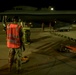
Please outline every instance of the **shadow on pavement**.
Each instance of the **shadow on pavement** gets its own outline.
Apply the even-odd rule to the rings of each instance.
[[[41,37],[37,39],[32,39],[31,42],[32,43],[38,42],[45,39],[50,38],[50,36],[43,36],[45,37]]]

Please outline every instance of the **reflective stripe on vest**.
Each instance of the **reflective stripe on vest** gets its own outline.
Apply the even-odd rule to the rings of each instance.
[[[14,40],[10,39],[12,40],[7,39],[8,42],[15,43],[17,44],[19,42]]]
[[[18,37],[16,34],[16,37],[13,33],[13,35],[11,34],[7,34],[7,37],[18,38],[19,38],[19,34]],[[7,28],[8,31],[10,29],[10,25],[8,25]],[[19,26],[16,27],[16,31],[17,33],[18,29]]]

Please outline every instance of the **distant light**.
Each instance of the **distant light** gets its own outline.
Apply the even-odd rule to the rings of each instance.
[[[54,8],[51,8],[51,10],[54,10]]]

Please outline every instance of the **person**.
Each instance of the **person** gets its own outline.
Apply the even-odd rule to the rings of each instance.
[[[49,28],[51,31],[51,21],[49,24]]]
[[[20,24],[23,28],[23,23],[22,19],[19,18],[19,26]]]
[[[23,34],[22,31],[22,27],[16,23],[18,23],[18,17],[14,17],[13,20],[13,22],[7,25],[6,29],[6,33],[7,37],[6,35],[7,42],[7,46],[9,49],[9,67],[11,72],[13,64],[15,61],[16,63],[17,72],[19,72],[21,70],[21,66],[22,62],[21,64],[22,52],[22,46],[25,51],[25,47],[23,45],[22,38]]]
[[[6,26],[7,16],[3,16],[2,23],[3,27],[3,31],[6,31]]]
[[[6,22],[4,22],[3,25],[3,31],[6,31]]]
[[[42,29],[44,32],[44,22],[42,22]]]

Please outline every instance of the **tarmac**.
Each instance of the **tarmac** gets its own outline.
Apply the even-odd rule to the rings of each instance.
[[[76,41],[76,34],[75,36],[76,31],[75,30],[73,31],[69,31],[65,32],[67,31],[63,32],[56,32],[54,33],[60,36],[62,36],[68,38],[75,39]]]
[[[25,45],[26,49],[23,53],[23,56],[27,56],[29,57],[29,61],[25,63],[23,63],[22,68],[22,73],[19,75],[76,75],[76,61],[75,57],[76,58],[75,54],[71,53],[67,53],[57,52],[50,49],[52,51],[49,51],[49,47],[51,47],[50,43],[54,41],[60,40],[59,39],[63,40],[65,39],[63,38],[68,39],[67,37],[74,38],[74,40],[76,36],[75,33],[76,31],[64,32],[50,32],[50,31],[47,27],[43,33],[41,28],[32,28],[31,33],[31,38],[30,36],[31,40],[32,40],[30,45]],[[8,71],[8,48],[6,46],[6,39],[5,35],[6,36],[5,32],[1,31],[0,34],[0,75],[17,75],[15,71],[15,68],[10,74]],[[67,36],[66,38],[61,36],[61,35],[66,36]],[[54,37],[56,38],[51,39],[49,38]],[[44,45],[44,49],[43,47]],[[42,51],[43,49],[44,51]],[[43,52],[45,51],[45,53]],[[48,54],[47,52],[48,50]]]

